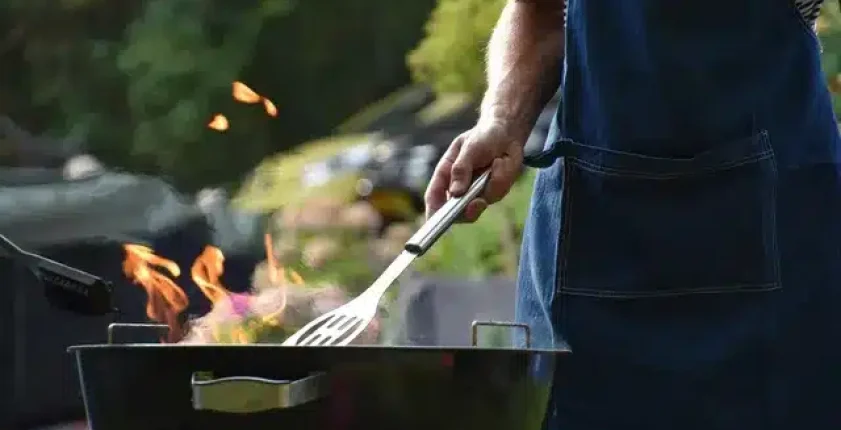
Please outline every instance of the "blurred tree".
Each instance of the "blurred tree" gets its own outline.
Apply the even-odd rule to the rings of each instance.
[[[426,26],[426,36],[420,44],[407,58],[414,80],[430,84],[438,94],[462,92],[479,96],[484,90],[484,59],[485,47],[506,0],[439,0],[436,8]]]
[[[99,0],[8,0],[0,3],[0,61],[4,65],[0,95],[0,114],[6,114],[37,134],[47,130],[56,136],[72,136],[86,142],[88,148],[109,165],[167,176],[184,188],[235,182],[265,156],[286,149],[313,137],[325,135],[351,113],[408,82],[405,53],[416,44],[434,0],[420,0],[404,3],[387,0],[366,0],[338,3],[331,0],[262,0],[258,2],[232,2],[224,0],[134,0],[116,3]],[[258,106],[237,104],[231,98],[231,81],[240,80],[273,100],[280,110],[280,116],[270,121]],[[217,111],[229,117],[231,128],[223,134],[207,129],[206,124]]]
[[[17,117],[29,117],[22,121],[32,129],[49,129],[56,135],[77,137],[87,142],[88,149],[103,157],[110,164],[135,170],[169,174],[183,185],[194,187],[208,181],[208,171],[220,171],[221,166],[232,167],[236,175],[248,167],[232,165],[219,146],[219,139],[204,127],[211,114],[211,98],[230,99],[230,84],[249,62],[264,20],[287,11],[288,0],[267,0],[248,7],[232,7],[235,3],[200,0],[149,0],[142,2],[103,2],[99,0],[50,0],[38,2],[10,0],[0,10],[5,21],[13,24],[11,32],[6,33],[8,52],[0,53],[9,59],[17,50],[21,61],[3,62],[19,68],[3,78],[5,84],[16,77],[23,77],[29,91],[29,101],[17,94],[19,103],[31,109],[3,110]],[[230,180],[233,175],[221,175],[223,180]],[[204,139],[207,144],[200,147],[198,142]]]
[[[231,106],[231,86],[251,61],[255,44],[265,21],[274,15],[286,12],[287,0],[261,1],[256,7],[234,7],[234,2],[211,2],[200,0],[148,0],[143,13],[128,29],[116,57],[116,68],[127,78],[126,101],[132,136],[132,155],[153,159],[158,170],[173,174],[185,166],[195,166],[179,175],[180,181],[196,187],[207,181],[207,169],[220,171],[219,179],[234,179],[248,165],[237,165],[237,157],[230,157],[231,145],[208,130],[205,126],[215,111]],[[236,150],[247,153],[262,152],[259,147],[268,139],[266,135],[265,116],[251,109],[253,115],[236,115],[237,125],[248,129],[250,138],[239,140]]]

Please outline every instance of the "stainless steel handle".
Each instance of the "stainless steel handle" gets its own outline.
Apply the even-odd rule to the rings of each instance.
[[[151,330],[157,331],[159,336],[165,336],[169,329],[169,328],[166,324],[146,323],[111,323],[107,328],[107,344],[123,343],[127,342],[121,342],[116,339],[116,333],[133,332],[139,332],[142,330],[147,332]]]
[[[403,248],[407,251],[419,256],[424,254],[457,219],[463,212],[468,204],[473,200],[482,194],[490,179],[490,169],[478,176],[464,195],[459,197],[450,199],[423,224],[420,228],[408,241]]]
[[[473,321],[471,329],[471,343],[474,347],[478,346],[478,334],[480,327],[501,327],[514,329],[518,328],[524,331],[525,337],[525,344],[526,348],[531,348],[531,333],[530,326],[522,323],[498,321]]]
[[[299,380],[277,380],[255,377],[239,376],[214,379],[212,372],[197,372],[193,374],[191,383],[193,409],[198,410],[206,410],[230,413],[252,413],[278,409],[286,409],[298,406],[326,397],[329,390],[329,381],[326,373],[317,373]]]

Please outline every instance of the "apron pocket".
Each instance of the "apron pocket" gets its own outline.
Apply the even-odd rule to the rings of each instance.
[[[776,164],[767,133],[763,131],[753,136],[724,144],[690,158],[660,158],[593,147],[569,141],[562,142],[566,147],[564,203],[558,282],[559,293],[603,297],[626,298],[670,296],[703,293],[743,292],[772,290],[780,287],[775,219],[776,181]]]

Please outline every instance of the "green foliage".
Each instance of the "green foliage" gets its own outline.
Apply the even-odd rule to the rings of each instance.
[[[358,179],[355,174],[339,175],[321,186],[308,188],[302,188],[304,171],[308,164],[330,158],[355,145],[363,144],[371,139],[372,135],[364,134],[342,135],[308,142],[292,150],[263,160],[238,191],[234,199],[234,204],[243,209],[255,211],[265,211],[278,209],[286,205],[297,205],[313,195],[343,199],[356,197],[355,189]]]
[[[351,113],[408,82],[404,55],[422,36],[422,26],[435,0],[403,2],[380,0],[337,2],[330,0],[262,0],[258,2],[233,2],[225,0],[146,0],[139,2],[107,2],[100,0],[54,0],[38,1],[10,0],[0,5],[0,61],[4,66],[4,87],[0,89],[2,111],[38,134],[48,130],[55,136],[75,136],[110,166],[166,176],[183,189],[193,189],[210,184],[228,184],[237,180],[266,156],[319,136],[324,136]],[[272,100],[279,109],[279,118],[267,118],[258,105],[241,105],[231,100],[231,81],[238,79]],[[230,130],[220,134],[205,127],[215,113],[223,113],[230,121]]]
[[[837,2],[827,2],[823,7],[821,16],[818,21],[819,36],[823,47],[822,60],[823,71],[827,77],[830,90],[833,92],[833,103],[835,110],[837,116],[841,116],[841,13]]]
[[[484,89],[484,57],[485,47],[506,0],[439,0],[438,4],[426,26],[426,37],[408,57],[408,62],[413,76],[417,81],[428,83],[439,93],[460,93],[481,94]]]
[[[213,112],[212,103],[214,95],[224,95],[250,61],[253,49],[264,20],[272,17],[265,15],[266,11],[283,12],[282,8],[257,7],[244,10],[228,10],[229,18],[216,29],[222,38],[216,43],[209,27],[213,24],[213,4],[196,0],[149,0],[143,13],[128,29],[123,46],[116,58],[117,69],[128,78],[127,101],[131,121],[135,126],[131,146],[135,155],[153,157],[159,167],[166,171],[174,171],[181,165],[203,157],[208,153],[215,154],[226,151],[219,140],[202,141],[207,132],[204,126]],[[226,158],[218,157],[213,161],[222,161]]]

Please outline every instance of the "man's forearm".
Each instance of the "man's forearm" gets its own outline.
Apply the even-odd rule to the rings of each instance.
[[[489,43],[487,58],[487,78],[488,88],[481,103],[481,120],[495,120],[507,122],[523,133],[529,133],[538,116],[559,85],[561,73],[559,67],[563,58],[564,36],[564,0],[509,0],[502,13]]]

